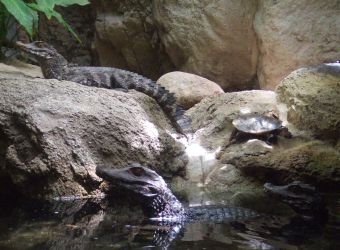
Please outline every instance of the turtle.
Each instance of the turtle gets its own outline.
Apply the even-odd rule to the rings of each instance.
[[[271,116],[255,114],[247,114],[239,117],[233,120],[232,123],[235,128],[231,134],[229,141],[231,142],[235,142],[247,140],[253,138],[259,139],[265,141],[268,145],[277,144],[277,136],[282,136],[286,138],[291,138],[292,135],[285,126],[282,125],[282,121],[277,117],[275,115]]]

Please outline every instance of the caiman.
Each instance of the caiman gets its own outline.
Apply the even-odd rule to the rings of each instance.
[[[150,79],[136,73],[121,69],[110,67],[93,67],[71,66],[65,58],[52,46],[42,41],[37,41],[27,44],[20,42],[15,43],[21,50],[34,58],[40,66],[44,77],[48,79],[54,79],[72,81],[83,85],[97,87],[112,89],[118,89],[126,91],[129,89],[134,89],[151,97],[160,105],[169,118],[171,122],[177,131],[182,134],[190,132],[190,119],[184,115],[185,110],[181,106],[177,105],[175,96],[163,87]]]
[[[153,241],[156,246],[167,247],[183,230],[184,225],[187,223],[204,222],[221,223],[229,222],[238,225],[244,225],[247,227],[248,222],[261,219],[263,221],[272,220],[271,216],[261,214],[249,209],[230,205],[216,206],[202,206],[185,208],[168,187],[163,178],[154,171],[138,163],[133,163],[124,168],[118,169],[109,168],[104,166],[97,166],[96,170],[96,174],[103,179],[116,187],[125,189],[124,194],[133,197],[141,206],[148,225],[155,225],[155,231]],[[285,186],[275,186],[267,183],[264,187],[274,194],[281,194],[281,200],[289,205],[299,214],[318,217],[318,213],[322,211],[324,207],[319,199],[318,193],[308,185],[300,182],[296,182]],[[289,230],[290,235],[301,228],[300,224],[296,225],[296,219],[285,225],[279,226],[281,232]],[[298,220],[304,226],[306,222]],[[316,226],[308,222],[308,226]],[[312,207],[305,204],[312,204]]]

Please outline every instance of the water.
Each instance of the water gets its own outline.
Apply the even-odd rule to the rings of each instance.
[[[260,216],[252,219],[221,222],[198,222],[187,224],[170,224],[156,225],[143,221],[143,215],[137,204],[130,204],[124,201],[112,204],[102,200],[81,200],[70,202],[57,202],[50,204],[40,204],[36,202],[21,202],[13,204],[3,201],[0,210],[0,250],[15,250],[28,249],[32,250],[67,249],[184,249],[297,249],[340,249],[340,223],[338,219],[340,215],[340,196],[330,197],[328,203],[330,207],[330,218],[327,223],[296,220],[289,216],[276,216],[268,214],[262,212]]]

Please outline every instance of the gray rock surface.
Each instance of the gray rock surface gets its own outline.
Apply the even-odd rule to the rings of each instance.
[[[135,161],[152,164],[163,175],[171,175],[183,171],[187,159],[181,144],[177,143],[165,130],[172,130],[164,114],[154,100],[144,95],[133,91],[129,93],[83,86],[71,82],[33,78],[14,73],[0,71],[0,167],[1,191],[11,192],[10,186],[27,197],[40,198],[48,198],[68,195],[84,196],[96,193],[100,180],[94,173],[96,164],[124,166],[128,161]],[[4,188],[4,179],[8,185]]]
[[[293,72],[281,82],[276,91],[277,95],[279,101],[287,105],[288,111],[288,118],[289,122],[299,129],[305,131],[315,138],[326,139],[336,141],[340,139],[340,63],[333,64],[326,64],[315,67],[302,68]]]

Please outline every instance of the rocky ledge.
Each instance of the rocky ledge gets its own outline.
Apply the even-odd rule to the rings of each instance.
[[[172,128],[163,112],[154,100],[143,94],[133,91],[127,93],[111,90],[83,86],[72,82],[42,79],[31,77],[38,74],[25,70],[0,64],[0,193],[11,194],[15,192],[30,198],[48,199],[63,196],[82,196],[95,195],[101,180],[95,174],[95,165],[100,164],[105,164],[109,166],[124,166],[127,162],[132,161],[151,164],[154,168],[164,175],[171,175],[183,172],[187,161],[182,146],[170,134]]]
[[[221,94],[217,97],[208,97],[189,110],[195,130],[197,130],[195,141],[205,148],[207,152],[216,154],[219,159],[213,164],[208,164],[199,166],[202,176],[198,179],[209,189],[213,191],[232,191],[261,189],[264,182],[271,182],[279,184],[284,184],[294,180],[301,180],[313,184],[322,190],[335,191],[340,187],[340,142],[339,138],[340,124],[340,64],[326,64],[315,67],[303,68],[293,72],[282,81],[275,92],[259,90],[235,92]],[[277,115],[289,129],[293,135],[292,140],[280,137],[276,145],[269,145],[259,140],[250,140],[240,143],[229,144],[229,138],[233,130],[232,120],[244,113],[251,113],[264,114],[273,113]]]

